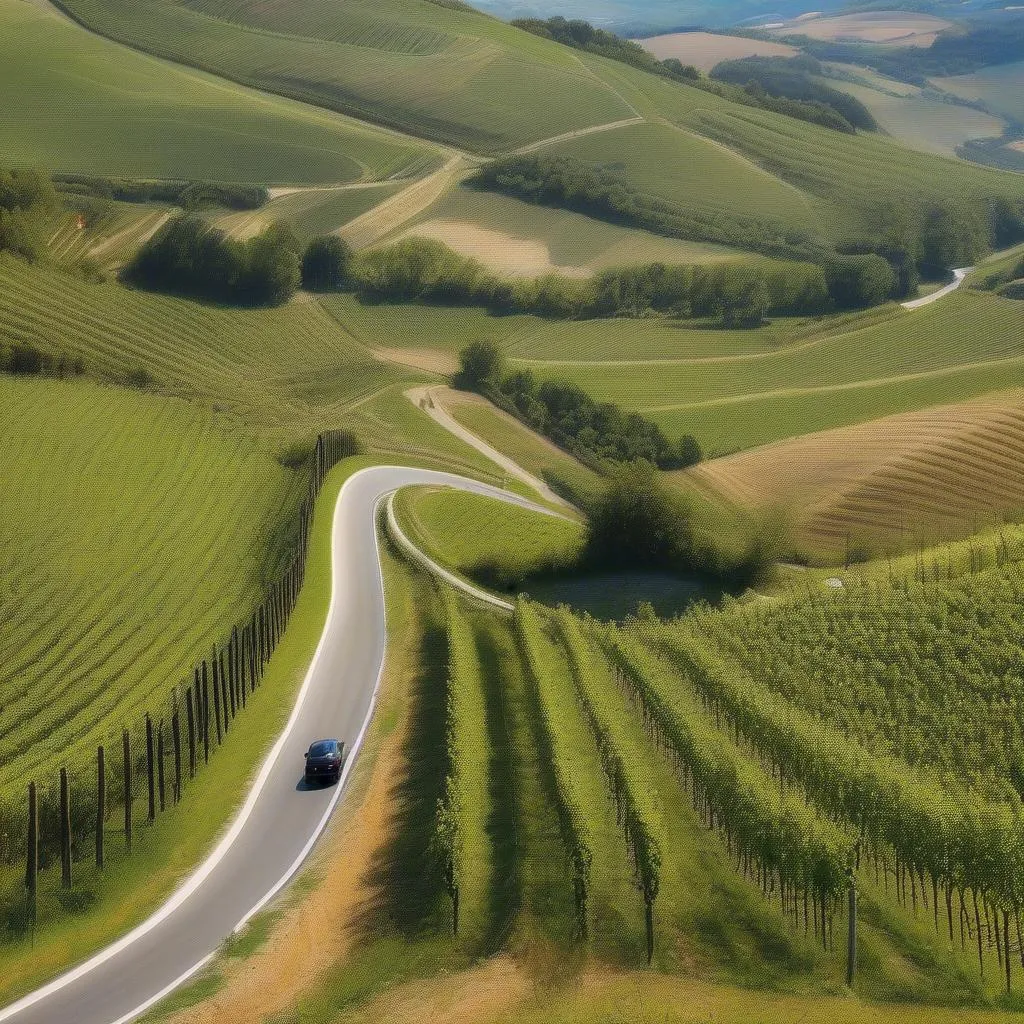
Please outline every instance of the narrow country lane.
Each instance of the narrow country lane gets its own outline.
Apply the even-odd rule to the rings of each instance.
[[[421,484],[452,487],[496,497],[514,504],[551,512],[521,497],[469,479],[437,471],[383,465],[361,470],[344,483],[334,511],[332,530],[332,596],[323,633],[287,725],[265,761],[237,817],[214,851],[169,901],[141,925],[93,958],[0,1012],[0,1021],[12,1024],[126,1024],[205,965],[232,931],[265,905],[294,876],[328,822],[350,772],[374,708],[386,647],[385,607],[375,517],[382,498],[404,486]],[[345,741],[347,757],[341,785],[308,791],[301,787],[303,755],[310,741],[330,734]]]

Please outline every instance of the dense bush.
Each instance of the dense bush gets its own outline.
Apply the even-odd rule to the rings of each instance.
[[[45,223],[55,210],[55,194],[50,179],[37,171],[0,170],[0,252],[9,251],[30,260],[37,257],[42,247]]]
[[[223,207],[239,210],[260,208],[268,201],[268,193],[265,186],[220,183],[203,181],[171,180],[153,181],[72,174],[63,174],[54,179],[62,191],[103,199],[130,202],[169,202],[191,211],[208,207]]]
[[[727,549],[720,532],[701,521],[692,503],[677,490],[665,486],[649,464],[637,462],[615,466],[608,470],[606,489],[587,507],[588,533],[582,561],[590,565],[616,569],[648,568],[703,575],[731,587],[743,588],[764,581],[778,559],[785,534],[771,516],[748,526],[746,539],[734,550]]]
[[[197,218],[182,216],[167,223],[140,249],[125,272],[126,279],[142,287],[240,305],[279,305],[289,300],[298,287],[300,276],[298,244],[288,228],[274,224],[247,242],[236,242]]]
[[[348,283],[352,264],[352,250],[344,240],[335,234],[314,238],[307,246],[302,256],[301,275],[302,286],[308,290],[317,291],[339,290]]]
[[[822,122],[825,126],[852,133],[856,129],[877,130],[877,123],[864,104],[849,94],[827,86],[817,79],[824,73],[821,64],[812,57],[801,55],[793,58],[765,57],[752,57],[720,62],[710,73],[714,79],[747,88],[758,96],[757,88],[772,97],[799,101],[821,107],[827,112]]]
[[[896,293],[898,280],[896,274],[887,260],[876,254],[859,255],[838,255],[825,264],[825,274],[829,293],[836,308],[842,310],[876,305],[886,301]]]
[[[469,344],[460,354],[460,369],[453,379],[454,386],[483,393],[499,405],[583,460],[595,464],[642,459],[663,469],[682,468],[700,461],[702,455],[696,439],[687,436],[674,446],[658,426],[637,413],[626,413],[615,403],[597,403],[575,384],[549,380],[538,386],[529,370],[506,374],[500,349],[488,339]]]
[[[31,376],[40,375],[62,377],[83,374],[85,367],[82,357],[72,357],[62,353],[55,357],[27,343],[19,343],[9,347],[0,346],[0,371],[19,376]]]

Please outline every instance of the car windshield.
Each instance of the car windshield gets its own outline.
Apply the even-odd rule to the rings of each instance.
[[[314,744],[310,747],[309,754],[310,757],[319,757],[335,753],[337,748],[336,741],[331,740],[327,741],[321,741]]]

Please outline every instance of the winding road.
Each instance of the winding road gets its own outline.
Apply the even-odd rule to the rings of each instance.
[[[138,927],[79,966],[0,1011],[0,1021],[15,1024],[127,1024],[202,968],[216,953],[222,942],[269,902],[296,873],[327,824],[348,777],[374,709],[386,648],[385,606],[376,527],[377,508],[387,496],[408,485],[452,486],[551,514],[552,510],[500,489],[449,473],[395,466],[377,466],[358,471],[344,483],[335,507],[332,528],[332,596],[323,632],[287,725],[265,760],[236,818],[209,857],[162,907]],[[307,790],[301,783],[304,752],[310,741],[330,734],[346,741],[347,757],[340,786]]]

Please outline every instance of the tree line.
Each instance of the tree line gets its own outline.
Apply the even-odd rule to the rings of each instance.
[[[233,628],[181,685],[174,686],[164,707],[123,728],[111,751],[104,743],[97,748],[95,761],[86,768],[58,770],[56,785],[40,786],[34,780],[26,782],[27,803],[0,803],[0,863],[25,863],[24,890],[0,908],[8,930],[16,936],[28,934],[36,922],[41,872],[60,862],[62,880],[55,899],[64,911],[81,910],[96,899],[95,889],[74,884],[74,864],[90,858],[101,871],[108,860],[107,840],[112,812],[120,807],[124,852],[130,853],[139,836],[136,801],[144,805],[147,823],[179,803],[186,785],[208,764],[241,713],[255,696],[271,656],[284,632],[304,581],[315,503],[329,469],[358,450],[358,440],[348,431],[328,431],[320,435],[307,458],[308,490],[300,505],[294,543],[282,569],[251,616]]]
[[[864,104],[850,94],[830,87],[818,80],[825,73],[819,61],[807,55],[800,55],[789,58],[756,56],[720,62],[709,72],[712,79],[741,87],[756,96],[766,94],[771,97],[796,101],[820,108],[822,125],[852,134],[858,129],[873,131],[878,129],[877,121]]]
[[[695,439],[688,436],[676,445],[671,444],[661,428],[638,413],[626,413],[615,403],[597,403],[578,386],[567,382],[546,381],[538,385],[529,369],[508,373],[501,351],[493,341],[482,339],[468,345],[460,354],[460,370],[452,380],[456,387],[481,393],[584,461],[599,465],[607,461],[629,461],[641,459],[665,469],[682,468],[700,461],[701,451]]]
[[[247,210],[259,208],[269,200],[267,186],[225,183],[197,180],[147,180],[64,173],[53,176],[54,183],[63,193],[90,197],[98,199],[137,203],[164,202],[179,206],[186,210],[195,210],[211,207],[223,207],[236,210]]]
[[[719,317],[726,327],[756,327],[769,315],[818,315],[837,309],[861,308],[900,297],[901,280],[886,259],[876,253],[833,254],[822,266],[800,261],[727,261],[713,265],[652,263],[606,269],[591,278],[575,279],[554,273],[533,279],[501,277],[486,270],[478,261],[458,254],[439,241],[414,237],[358,256],[354,261],[350,286],[363,302],[418,302],[447,305],[479,305],[498,315],[526,313],[553,319],[635,316],[655,311],[683,318]]]

